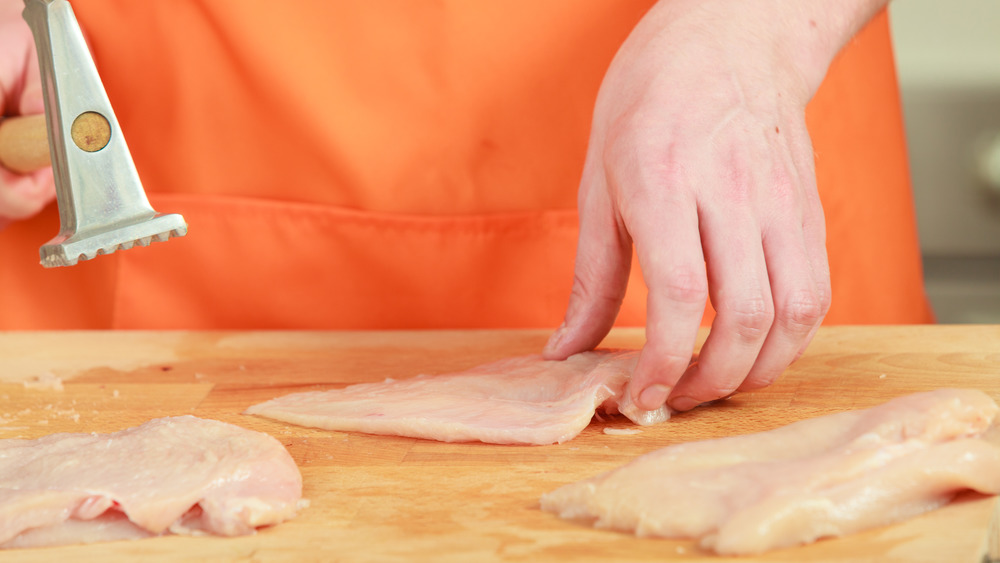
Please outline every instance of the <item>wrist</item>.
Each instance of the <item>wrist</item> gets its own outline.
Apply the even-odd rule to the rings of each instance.
[[[800,76],[810,99],[822,82],[831,63],[844,46],[874,17],[877,12],[888,4],[888,0],[840,0],[833,2],[823,0],[787,1],[775,0],[759,0],[763,4],[769,4],[770,8],[783,11],[777,15],[783,19],[780,39],[784,53],[795,72]]]
[[[742,0],[738,3],[727,0],[661,0],[648,14],[651,26],[667,33],[669,42],[677,43],[691,40],[714,44],[719,53],[734,61],[741,61],[748,74],[755,78],[777,81],[774,86],[790,92],[804,105],[818,89],[830,64],[843,47],[889,0]],[[708,65],[715,63],[711,59],[704,61]]]

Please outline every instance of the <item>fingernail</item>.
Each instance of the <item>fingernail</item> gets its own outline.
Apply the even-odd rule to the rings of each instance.
[[[680,412],[687,411],[699,406],[702,403],[690,397],[680,397],[672,400],[669,406],[673,409]]]
[[[543,350],[543,354],[547,355],[555,353],[556,350],[560,341],[566,332],[566,325],[564,322],[550,337]]]
[[[671,392],[671,388],[662,384],[655,384],[646,388],[640,393],[638,403],[639,408],[646,410],[655,410],[662,406]]]

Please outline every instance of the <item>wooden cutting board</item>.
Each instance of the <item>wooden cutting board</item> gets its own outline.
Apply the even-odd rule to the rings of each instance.
[[[538,352],[549,334],[541,331],[188,333],[184,332],[52,332],[0,333],[0,438],[33,438],[56,432],[110,432],[162,416],[188,414],[221,420],[271,434],[283,442],[301,467],[308,506],[295,520],[244,538],[176,537],[0,553],[3,562],[64,560],[73,562],[233,560],[262,561],[578,561],[727,560],[706,554],[690,542],[638,538],[563,521],[539,510],[539,496],[566,483],[614,468],[641,454],[678,442],[765,430],[803,418],[878,404],[898,395],[948,386],[980,388],[1000,400],[1000,327],[992,326],[824,327],[808,351],[773,387],[684,414],[634,435],[607,435],[603,429],[630,427],[625,418],[593,423],[577,438],[562,445],[531,447],[444,443],[301,428],[241,414],[245,407],[286,393],[462,369],[501,357]],[[738,561],[980,562],[994,498],[968,494],[945,508],[901,524]],[[644,340],[640,330],[617,330],[606,341],[605,346],[639,348]]]

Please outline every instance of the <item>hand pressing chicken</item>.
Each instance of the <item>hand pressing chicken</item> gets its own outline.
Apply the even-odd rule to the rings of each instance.
[[[852,0],[843,2],[758,0],[735,2],[711,0],[662,0],[643,18],[620,49],[605,76],[595,108],[589,147],[579,192],[580,232],[573,290],[563,326],[552,336],[544,355],[557,360],[596,346],[612,326],[625,292],[633,247],[648,289],[646,343],[630,385],[638,407],[651,410],[665,403],[680,412],[735,392],[768,386],[804,350],[827,312],[831,293],[823,213],[816,185],[812,147],[805,121],[805,109],[838,51],[885,4],[885,0]],[[718,312],[697,363],[690,360],[707,299]]]

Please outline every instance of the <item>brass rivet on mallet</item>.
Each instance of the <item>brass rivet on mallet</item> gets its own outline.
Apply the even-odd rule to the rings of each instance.
[[[79,115],[73,122],[71,129],[71,136],[77,147],[88,152],[96,152],[105,147],[110,142],[111,130],[109,122],[104,116],[96,112],[86,112]]]

